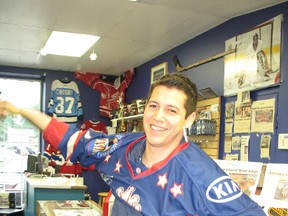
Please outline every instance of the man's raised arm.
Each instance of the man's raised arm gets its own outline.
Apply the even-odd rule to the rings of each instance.
[[[7,101],[1,100],[0,101],[0,117],[4,117],[10,114],[12,115],[16,115],[18,114],[27,119],[41,130],[43,131],[48,125],[51,120],[51,117],[39,111],[33,109],[23,108],[18,107],[14,105]]]

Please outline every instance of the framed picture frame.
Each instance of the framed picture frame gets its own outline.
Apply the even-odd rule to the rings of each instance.
[[[168,62],[164,62],[156,66],[151,68],[151,80],[150,84],[152,85],[154,82],[158,80],[163,76],[168,73]]]
[[[205,97],[198,93],[197,96],[197,101],[200,101],[205,100]]]
[[[216,93],[210,88],[208,87],[209,88],[201,89],[200,91],[205,98],[208,99],[214,98],[218,97]]]

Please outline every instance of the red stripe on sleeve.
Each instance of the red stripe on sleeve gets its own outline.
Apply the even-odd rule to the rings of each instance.
[[[61,141],[63,138],[69,127],[70,126],[66,123],[55,120],[57,119],[52,118],[52,119],[45,130],[43,132],[43,136],[44,140],[51,144],[54,148],[58,149],[58,146]]]

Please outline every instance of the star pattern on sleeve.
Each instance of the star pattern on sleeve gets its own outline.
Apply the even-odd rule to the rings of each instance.
[[[174,184],[172,188],[170,188],[170,194],[171,192],[174,198],[175,198],[179,195],[183,195],[182,186],[184,185],[180,184],[179,185],[175,183]]]
[[[105,158],[104,162],[107,164],[109,161],[109,159],[112,157],[109,153]]]
[[[123,166],[120,162],[120,158],[115,165],[116,165],[115,170],[114,168],[114,172],[116,172],[120,173],[120,168]]]
[[[91,136],[90,131],[87,131],[84,136],[85,139],[91,139]]]
[[[157,186],[161,186],[161,187],[163,190],[165,186],[168,182],[167,177],[167,173],[163,174],[165,175],[158,175],[158,179]]]

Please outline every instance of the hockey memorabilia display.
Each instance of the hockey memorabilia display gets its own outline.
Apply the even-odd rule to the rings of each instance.
[[[118,126],[117,131],[119,133],[123,133],[127,131],[127,129],[124,118],[127,114],[127,105],[122,103],[124,102],[123,101],[121,97],[119,97],[117,101],[119,107],[118,116],[120,119],[121,117],[121,124]]]
[[[277,84],[279,84],[281,79],[280,66],[281,44],[281,32],[283,15],[278,15],[272,19],[260,24],[249,31],[231,38],[225,42],[225,50],[236,49],[235,53],[230,54],[225,56],[224,61],[224,96],[236,95],[240,91],[244,91],[258,89]]]
[[[209,62],[212,61],[216,60],[230,54],[235,52],[235,49],[230,49],[226,51],[212,56],[207,58],[194,63],[186,66],[181,66],[180,62],[177,55],[174,55],[173,58],[173,62],[178,72],[182,72],[190,69],[201,65]]]
[[[143,114],[144,113],[145,105],[146,107],[147,98],[141,98],[143,99],[136,100],[137,108],[137,113],[139,114]]]
[[[124,116],[122,116],[121,123],[118,128],[117,131],[117,133],[123,133],[127,131],[127,128],[125,123]]]
[[[130,115],[137,115],[138,114],[137,110],[137,106],[136,101],[133,101],[131,104],[130,111]]]
[[[203,119],[199,119],[194,121],[191,127],[188,131],[188,135],[215,135],[216,133],[216,122],[215,120]]]
[[[124,117],[131,116],[138,114],[137,110],[137,106],[136,101],[130,104],[124,104],[123,111],[123,115]]]
[[[75,77],[83,82],[95,90],[100,91],[100,103],[99,112],[100,116],[107,117],[112,117],[112,110],[116,110],[119,108],[117,100],[120,96],[122,99],[122,101],[125,101],[125,91],[130,84],[134,75],[134,69],[133,69],[126,72],[120,76],[105,75],[93,73],[75,72]]]
[[[152,84],[156,81],[158,80],[163,76],[168,73],[168,62],[165,62],[163,63],[151,68],[151,84]]]
[[[79,116],[83,116],[83,112],[82,103],[80,99],[80,94],[78,86],[75,81],[63,80],[55,80],[52,82],[51,89],[51,93],[50,100],[48,106],[48,113],[58,120],[61,121],[69,123],[77,123]]]

